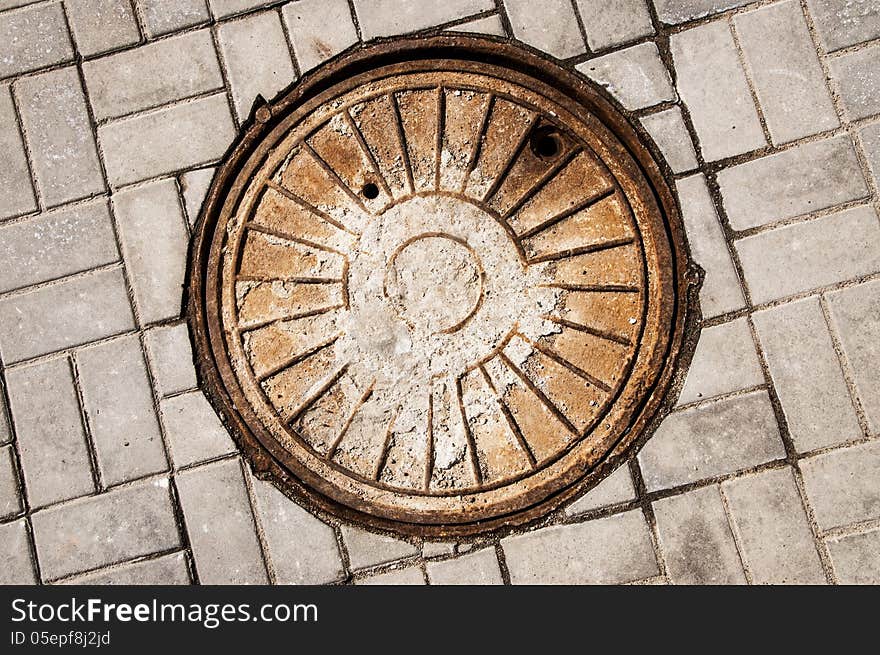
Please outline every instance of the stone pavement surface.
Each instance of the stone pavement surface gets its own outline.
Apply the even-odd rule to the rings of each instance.
[[[880,583],[880,5],[874,0],[573,0],[296,0],[288,3],[259,0],[0,0],[0,358],[0,583],[354,583],[358,584],[687,583]],[[705,269],[702,335],[678,406],[636,458],[538,529],[510,537],[465,543],[409,542],[318,519],[252,475],[197,386],[188,332],[180,313],[188,237],[215,167],[259,93],[269,99],[304,72],[347,48],[374,38],[436,29],[492,34],[545,51],[605,87],[655,141],[673,175],[694,257]]]

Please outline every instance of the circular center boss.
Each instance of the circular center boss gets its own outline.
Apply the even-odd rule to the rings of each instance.
[[[550,62],[494,41],[458,36],[396,41],[353,53],[310,75],[274,103],[260,107],[215,179],[198,225],[190,272],[190,314],[203,386],[258,472],[310,506],[362,524],[425,536],[467,535],[534,520],[593,485],[621,461],[657,417],[677,365],[687,316],[687,256],[678,212],[654,159],[624,118],[586,82]]]

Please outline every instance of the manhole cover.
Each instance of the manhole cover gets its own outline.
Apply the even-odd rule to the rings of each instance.
[[[403,532],[433,536],[471,534],[535,519],[601,479],[654,419],[672,378],[685,324],[687,265],[681,227],[670,193],[647,149],[612,105],[570,72],[509,46],[475,38],[437,37],[382,45],[350,55],[306,79],[272,105],[263,106],[218,174],[203,211],[191,266],[191,315],[204,385],[256,467],[298,497],[349,520]]]

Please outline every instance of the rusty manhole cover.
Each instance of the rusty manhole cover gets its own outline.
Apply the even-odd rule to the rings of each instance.
[[[365,525],[430,536],[471,534],[535,519],[594,484],[617,464],[655,418],[672,379],[685,324],[687,263],[679,217],[657,165],[624,118],[586,82],[542,59],[497,42],[465,37],[437,37],[384,44],[350,55],[307,78],[272,105],[263,105],[218,174],[203,211],[191,266],[191,315],[204,386],[258,471],[314,506]]]

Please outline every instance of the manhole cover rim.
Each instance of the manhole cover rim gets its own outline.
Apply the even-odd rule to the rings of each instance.
[[[195,229],[191,261],[188,308],[202,387],[259,473],[273,479],[300,502],[358,524],[427,537],[471,535],[534,521],[596,483],[615,468],[622,455],[629,454],[648,438],[674,377],[682,373],[678,366],[688,319],[694,309],[687,276],[688,252],[675,200],[652,155],[617,107],[576,75],[555,63],[508,44],[477,37],[441,36],[415,39],[401,39],[357,50],[310,74],[271,103],[255,109],[255,119],[229,151],[209,190]],[[346,504],[324,493],[327,482],[302,466],[265,431],[257,416],[243,417],[251,412],[231,365],[216,353],[225,353],[220,311],[206,312],[213,304],[219,309],[219,296],[210,297],[206,272],[216,266],[219,252],[212,252],[215,225],[223,210],[229,186],[239,177],[263,139],[281,124],[296,122],[327,93],[337,93],[336,83],[385,64],[402,66],[425,59],[474,62],[475,54],[507,71],[521,71],[554,82],[549,99],[583,117],[586,106],[627,150],[639,172],[631,180],[646,185],[659,210],[668,241],[673,278],[672,306],[663,307],[672,328],[666,341],[666,366],[661,365],[652,390],[644,395],[641,405],[630,408],[624,433],[589,472],[547,496],[536,492],[534,505],[470,522],[444,523],[419,522],[418,517],[383,517],[370,512],[369,504],[358,510],[356,497]],[[285,465],[296,474],[291,476]]]

